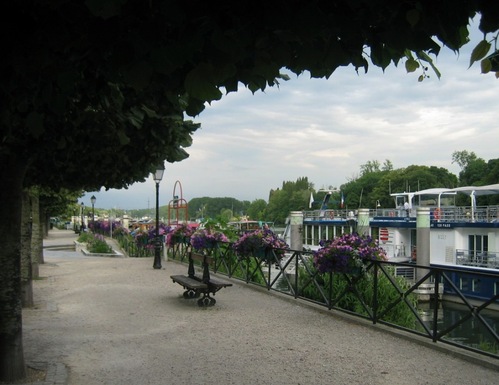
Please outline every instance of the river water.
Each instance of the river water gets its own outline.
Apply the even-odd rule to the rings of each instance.
[[[475,315],[470,316],[470,310],[464,305],[446,301],[442,301],[438,307],[437,316],[437,330],[440,333],[457,324],[462,320],[467,319],[441,338],[459,344],[499,354],[499,344],[491,333],[480,319]],[[485,309],[479,313],[487,325],[493,330],[496,335],[499,334],[499,311]],[[433,316],[434,310],[433,305],[426,303],[420,305],[419,310],[426,325],[431,329],[433,326]]]
[[[475,315],[470,316],[470,312],[465,305],[447,301],[440,301],[437,313],[437,326],[438,334],[457,324],[462,320],[466,319],[444,336],[442,338],[443,340],[489,352],[499,355],[499,344],[491,333],[480,319]],[[434,311],[433,302],[423,302],[419,304],[417,309],[425,325],[432,331],[433,325]],[[479,313],[488,326],[493,330],[497,336],[499,333],[499,311],[485,309]],[[275,289],[282,292],[290,293],[288,284],[285,279],[281,276],[274,285]],[[417,331],[427,334],[418,322]],[[272,268],[273,275],[278,273],[278,269]]]

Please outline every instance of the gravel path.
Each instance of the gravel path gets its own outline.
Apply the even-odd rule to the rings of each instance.
[[[217,305],[204,309],[198,307],[195,300],[182,299],[182,288],[169,279],[170,274],[185,274],[187,267],[174,262],[163,262],[163,270],[153,270],[152,259],[85,257],[73,252],[45,250],[46,263],[40,267],[42,279],[35,282],[35,308],[23,311],[26,360],[63,362],[69,369],[69,385],[117,384],[237,385],[347,384],[444,385],[497,384],[498,366],[483,366],[448,353],[359,322],[318,309],[237,283],[216,294]]]

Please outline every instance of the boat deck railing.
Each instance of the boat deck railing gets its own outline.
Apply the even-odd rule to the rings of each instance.
[[[357,210],[337,209],[339,210],[331,209],[327,209],[325,210],[319,210],[305,211],[303,212],[304,220],[318,220],[316,221],[325,220],[340,220],[357,219]]]
[[[384,244],[380,243],[380,247],[384,250],[389,260],[390,259],[399,259],[398,261],[404,260],[408,261],[411,257],[411,246],[407,244]]]
[[[499,269],[499,252],[493,251],[479,251],[463,249],[456,249],[456,264],[463,266],[469,266],[490,268]]]
[[[478,206],[473,209],[469,206],[443,207],[438,211],[435,207],[430,211],[432,219],[447,222],[491,223],[499,222],[499,206],[495,205],[496,206]]]
[[[440,342],[495,358],[499,358],[499,337],[497,329],[497,317],[490,317],[491,312],[496,315],[499,308],[499,294],[494,293],[487,297],[480,297],[478,305],[467,297],[456,283],[456,275],[462,275],[461,280],[475,280],[466,286],[471,287],[475,281],[492,281],[499,286],[499,278],[497,272],[475,271],[472,276],[457,267],[437,266],[421,266],[414,263],[402,263],[386,261],[368,261],[364,274],[354,275],[339,273],[330,273],[320,274],[313,266],[313,253],[309,251],[286,250],[283,258],[282,250],[272,249],[265,258],[253,256],[243,258],[235,253],[230,243],[218,242],[215,248],[203,251],[215,257],[214,272],[249,284],[263,287],[317,305],[347,313],[368,320],[374,324],[379,323],[428,338],[435,342]],[[443,327],[441,316],[441,301],[445,290],[446,296],[451,296],[462,310],[461,316],[449,319]],[[180,243],[168,249],[169,258],[186,263],[189,246]],[[418,301],[428,296],[433,309],[423,316],[418,306]],[[466,338],[461,334],[466,328]]]
[[[434,207],[430,207],[430,219],[436,221],[444,222],[467,223],[499,223],[499,205],[494,205],[490,206],[478,206],[474,208],[470,206]],[[329,209],[325,210],[304,211],[304,221],[309,221],[342,220],[346,221],[356,219],[358,214],[358,210],[338,209],[340,210]],[[406,210],[402,208],[378,208],[369,210],[369,214],[370,218],[397,218],[405,220],[407,216]],[[414,207],[409,210],[409,218],[416,218],[417,207]]]

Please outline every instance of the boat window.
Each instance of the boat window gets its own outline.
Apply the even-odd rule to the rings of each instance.
[[[325,240],[328,239],[328,230],[329,226],[325,225],[321,225],[323,226],[320,226],[320,235],[319,239],[321,240]]]
[[[469,278],[461,277],[459,279],[459,289],[464,292],[467,292],[469,289]]]
[[[320,230],[319,226],[315,225],[314,227],[313,225],[313,240],[312,244],[317,245],[319,244]]]
[[[411,240],[410,242],[411,246],[411,250],[416,249],[417,243],[417,231],[418,230],[415,229],[411,230]]]
[[[312,243],[312,227],[310,226],[305,226],[305,231],[304,233],[305,241],[304,243],[308,245],[311,245]]]
[[[469,235],[468,238],[468,248],[470,252],[470,254],[476,257],[477,255],[488,251],[488,235]]]
[[[334,239],[335,235],[335,227],[333,226],[328,226],[327,229],[327,239]]]
[[[472,280],[472,292],[480,292],[480,279],[476,279],[476,278]]]

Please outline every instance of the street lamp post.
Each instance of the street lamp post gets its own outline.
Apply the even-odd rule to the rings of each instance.
[[[80,212],[81,216],[80,233],[83,233],[84,229],[84,204],[85,203],[81,202],[81,210]]]
[[[93,194],[91,198],[92,210],[92,231],[95,232],[95,218],[94,207],[96,200],[96,198]]]
[[[110,232],[110,237],[112,240],[113,236],[113,223],[112,210],[110,210],[109,218]]]
[[[157,167],[157,168],[154,174],[154,180],[156,184],[156,221],[155,244],[155,251],[153,269],[162,269],[161,260],[161,241],[159,235],[159,185],[163,177],[164,171],[165,169],[163,163]]]

